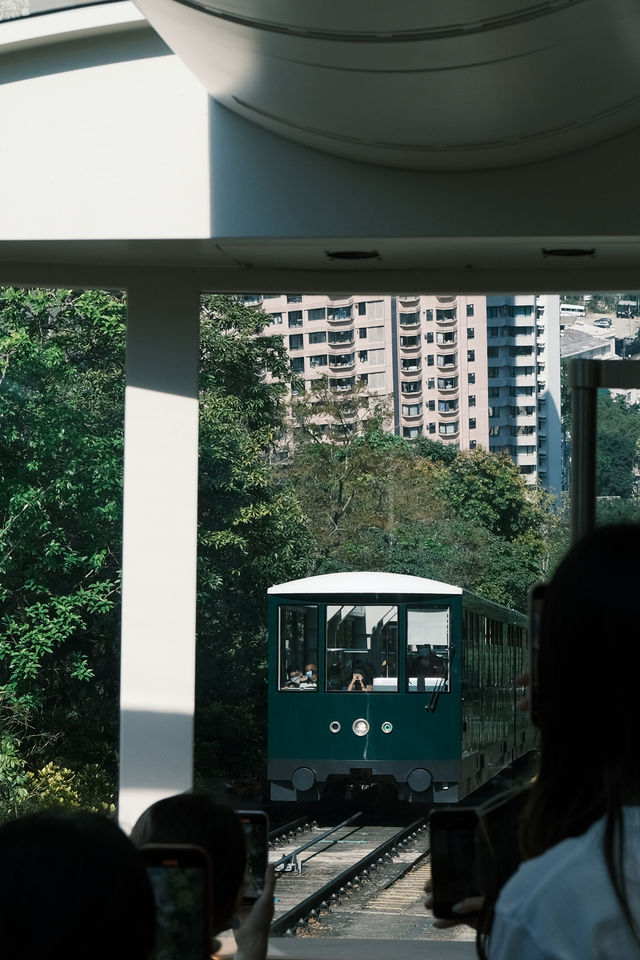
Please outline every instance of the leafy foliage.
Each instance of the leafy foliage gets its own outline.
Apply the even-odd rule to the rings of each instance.
[[[110,803],[114,790],[117,742],[125,336],[126,303],[121,295],[95,291],[8,290],[0,294],[0,815],[21,805],[66,801],[92,805],[92,769],[104,774],[102,799]],[[312,547],[305,518],[290,491],[270,481],[267,452],[278,435],[289,364],[280,338],[260,336],[264,318],[229,297],[210,297],[203,302],[200,397],[201,416],[198,625],[198,734],[203,747],[203,774],[232,772],[247,759],[225,749],[219,735],[221,712],[262,738],[265,658],[264,612],[266,588],[273,582],[304,574]]]

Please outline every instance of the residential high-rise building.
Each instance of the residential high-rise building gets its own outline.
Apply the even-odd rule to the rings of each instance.
[[[532,482],[539,480],[545,488],[557,493],[562,489],[562,436],[560,416],[560,332],[558,296],[515,295],[511,296],[487,296],[486,301],[487,364],[489,416],[489,450],[496,452],[504,451],[510,455],[523,475]]]
[[[245,303],[262,308],[271,318],[269,333],[281,333],[295,372],[304,380],[307,388],[320,377],[326,377],[330,391],[345,392],[360,382],[374,398],[388,399],[389,427],[406,439],[428,436],[461,449],[483,448],[509,453],[529,483],[539,479],[545,487],[558,492],[561,488],[559,296],[487,296],[404,294],[398,296],[285,294],[245,296]]]

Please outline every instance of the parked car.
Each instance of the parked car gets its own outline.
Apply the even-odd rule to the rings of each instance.
[[[610,318],[602,317],[594,321],[594,326],[605,328],[611,328],[612,322]]]

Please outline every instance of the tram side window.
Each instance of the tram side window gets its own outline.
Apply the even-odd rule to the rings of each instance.
[[[408,692],[429,693],[435,691],[448,692],[449,686],[450,609],[446,608],[423,610],[407,610],[406,688]]]
[[[318,624],[317,607],[313,605],[282,605],[279,610],[279,690],[293,691],[306,690],[317,691],[318,635]]]
[[[394,605],[372,604],[360,604],[327,605],[326,654],[326,690],[333,692],[396,692],[398,688],[398,608]]]

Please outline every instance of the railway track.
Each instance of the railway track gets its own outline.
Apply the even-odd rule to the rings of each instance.
[[[271,858],[280,874],[276,890],[275,915],[271,930],[274,936],[305,932],[321,925],[321,918],[338,911],[346,901],[371,899],[407,874],[428,852],[428,832],[425,819],[421,819],[407,826],[375,826],[361,823],[361,814],[356,814],[348,820],[329,829],[314,826],[302,843],[282,846]]]

